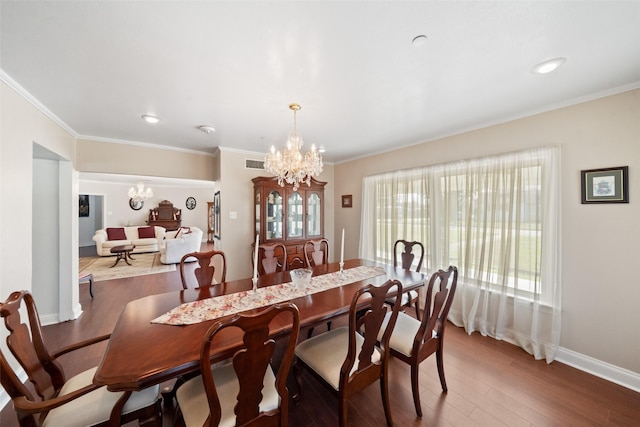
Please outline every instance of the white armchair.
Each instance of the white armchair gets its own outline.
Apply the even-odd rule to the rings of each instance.
[[[181,258],[188,253],[200,251],[203,233],[203,231],[196,227],[183,227],[175,232],[167,232],[166,238],[162,241],[160,251],[161,256],[160,261],[164,264],[173,264],[180,263]]]

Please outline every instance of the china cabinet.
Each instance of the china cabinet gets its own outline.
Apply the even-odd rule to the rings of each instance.
[[[324,237],[324,189],[326,182],[318,181],[312,178],[310,186],[302,183],[295,192],[292,185],[279,186],[276,177],[257,177],[252,180],[254,184],[254,217],[255,231],[259,236],[261,243],[283,243],[287,252],[287,270],[303,267],[306,263],[303,251],[303,246],[306,240]],[[278,258],[283,257],[281,253],[275,253]]]

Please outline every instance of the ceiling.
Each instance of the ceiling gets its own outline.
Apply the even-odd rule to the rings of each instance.
[[[282,148],[294,121],[288,105],[295,102],[303,106],[297,115],[298,130],[305,139],[305,150],[312,144],[325,147],[324,162],[339,162],[498,123],[640,86],[640,1],[167,1],[0,1],[0,75],[4,81],[31,97],[71,132],[79,137],[165,146],[214,153],[217,147],[266,153],[272,144]],[[566,63],[553,73],[540,75],[530,72],[535,64],[553,57],[566,57]],[[160,116],[161,123],[151,126],[140,118],[144,113]],[[420,34],[427,37],[424,44],[415,47],[411,41]],[[208,135],[197,128],[210,124],[216,131]]]

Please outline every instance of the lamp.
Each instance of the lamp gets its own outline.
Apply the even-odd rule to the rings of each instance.
[[[136,187],[131,187],[128,192],[129,198],[137,202],[143,201],[152,197],[153,197],[153,192],[150,188],[144,189],[144,183],[141,181],[137,183]]]
[[[279,185],[284,186],[285,182],[293,185],[293,190],[296,191],[301,183],[306,182],[308,186],[312,177],[321,173],[323,169],[322,155],[316,150],[315,145],[310,146],[312,150],[303,155],[300,150],[304,142],[301,135],[296,131],[296,112],[301,109],[300,105],[293,103],[288,106],[294,113],[294,124],[293,129],[289,135],[286,149],[275,151],[275,147],[271,146],[271,151],[265,158],[264,166],[266,171],[277,176]]]

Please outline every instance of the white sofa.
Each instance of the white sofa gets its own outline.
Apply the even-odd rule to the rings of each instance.
[[[203,234],[202,230],[196,227],[182,227],[178,230],[174,231],[168,231],[165,238],[160,245],[160,261],[164,264],[172,264],[179,263],[184,255],[188,253],[200,251]],[[195,261],[195,258],[188,260]]]
[[[165,239],[166,232],[165,228],[157,226],[151,228],[139,226],[128,226],[124,227],[110,227],[98,230],[94,234],[93,239],[96,243],[96,251],[98,256],[111,256],[111,248],[122,245],[136,245],[132,253],[155,252],[159,251],[161,242]],[[138,229],[143,229],[140,233],[144,234],[141,237]],[[124,230],[124,236],[121,235]],[[150,237],[152,233],[154,237]]]

